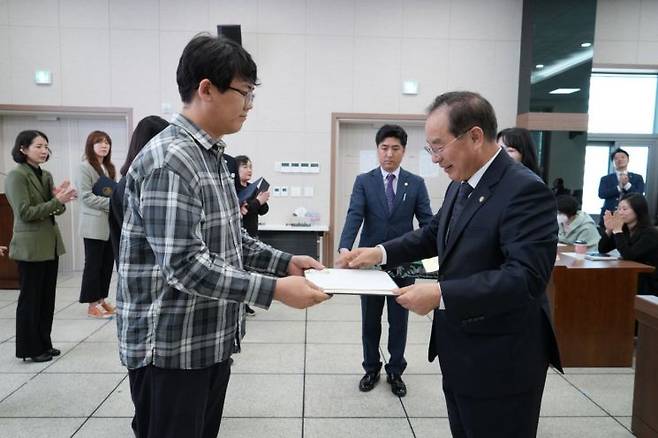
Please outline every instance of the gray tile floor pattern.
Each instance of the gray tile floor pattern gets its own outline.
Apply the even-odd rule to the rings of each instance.
[[[358,392],[357,383],[361,376],[360,315],[358,297],[335,297],[328,302],[303,312],[274,303],[269,311],[258,310],[256,318],[249,318],[243,352],[235,357],[220,437],[278,438],[393,437],[437,438],[450,436],[438,365],[426,361],[426,348],[431,322],[427,317],[410,316],[407,354],[408,366],[405,377],[409,392],[406,398],[396,398],[383,381],[369,394]],[[131,437],[130,421],[132,410],[126,371],[118,361],[115,320],[93,320],[86,317],[85,306],[77,303],[80,281],[80,273],[59,276],[52,341],[63,354],[49,363],[22,362],[14,357],[15,313],[18,291],[0,291],[0,437]],[[538,437],[614,438],[629,437],[634,373],[632,368],[570,368],[562,375],[549,370],[543,402]],[[383,333],[382,352],[386,360],[386,337]]]

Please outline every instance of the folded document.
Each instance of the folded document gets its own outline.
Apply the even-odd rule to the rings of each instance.
[[[337,269],[331,268],[323,270],[316,270],[310,269],[305,271],[305,276],[307,280],[319,287],[329,294],[383,295],[393,295],[393,290],[399,288],[386,272],[379,270],[367,269]]]

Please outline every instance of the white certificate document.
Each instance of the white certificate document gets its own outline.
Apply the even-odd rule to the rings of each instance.
[[[388,274],[381,270],[363,269],[338,269],[330,268],[323,270],[318,270],[310,269],[305,271],[305,276],[307,280],[319,287],[329,294],[346,294],[369,295],[393,295],[393,290],[399,288]]]

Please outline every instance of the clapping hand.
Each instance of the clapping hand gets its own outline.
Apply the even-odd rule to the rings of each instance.
[[[608,234],[613,233],[617,233],[622,232],[624,222],[619,213],[613,213],[607,210],[604,215],[604,225],[605,229]]]
[[[53,193],[54,195],[60,203],[65,204],[77,198],[77,192],[69,180],[65,180],[57,187],[53,188]]]
[[[622,173],[619,178],[619,185],[620,189],[624,190],[626,185],[628,184],[629,180],[628,174],[624,173]]]

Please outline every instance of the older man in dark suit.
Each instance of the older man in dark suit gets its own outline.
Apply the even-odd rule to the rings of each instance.
[[[549,362],[560,370],[559,354],[551,326],[545,289],[555,260],[557,238],[556,205],[550,189],[532,172],[510,159],[496,144],[496,118],[490,103],[478,94],[469,92],[450,92],[437,97],[430,107],[426,124],[427,150],[453,181],[448,187],[442,207],[429,225],[375,248],[358,249],[343,257],[343,261],[353,267],[383,263],[393,266],[409,261],[438,255],[440,262],[439,283],[423,283],[401,289],[397,300],[402,306],[420,314],[434,313],[428,357],[430,361],[438,355],[443,377],[443,387],[453,436],[473,438],[486,437],[525,438],[536,436],[542,394]]]

